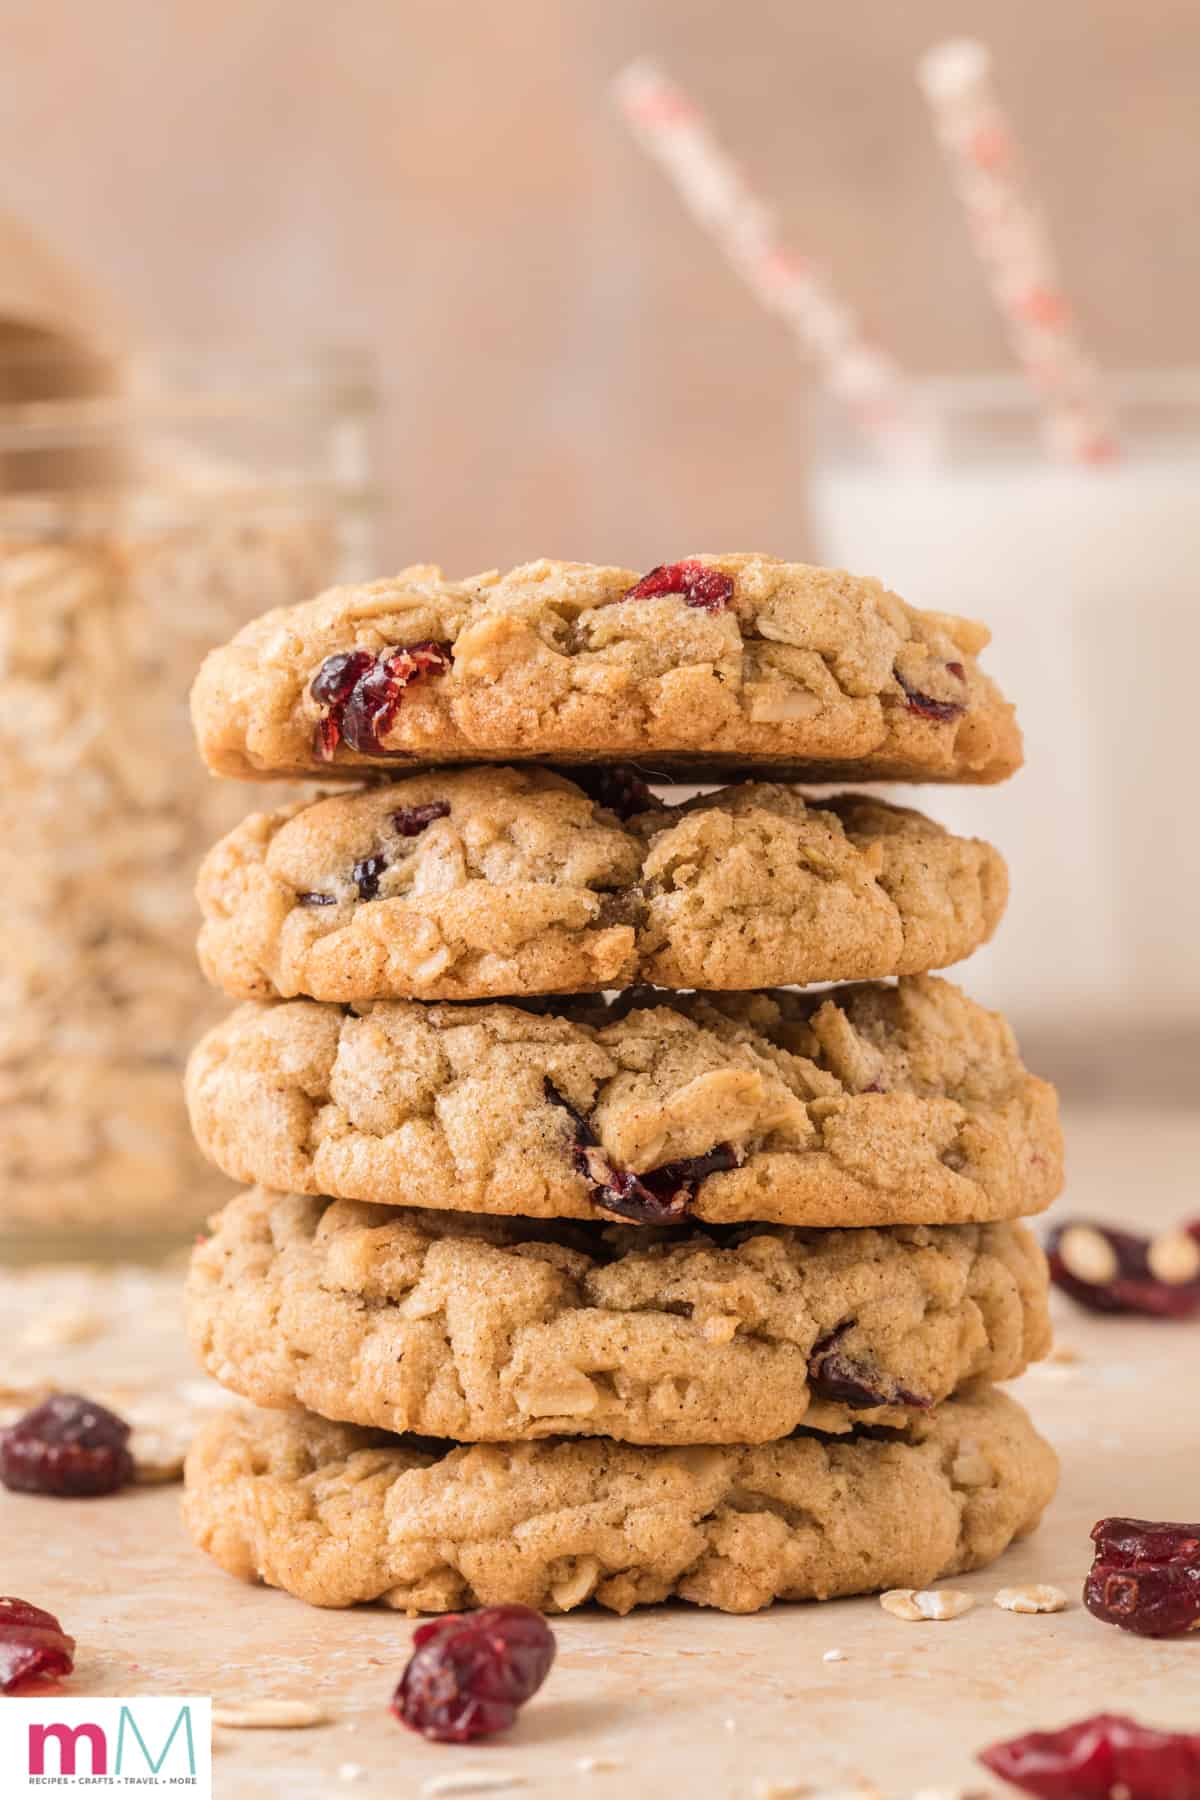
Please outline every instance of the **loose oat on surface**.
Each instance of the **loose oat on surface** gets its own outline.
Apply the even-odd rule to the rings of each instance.
[[[445,1796],[458,1796],[509,1790],[528,1785],[527,1777],[516,1772],[470,1768],[445,1773],[427,1778],[422,1784],[421,1793],[433,1800]]]
[[[947,1621],[962,1616],[974,1607],[974,1598],[964,1591],[955,1589],[929,1590],[897,1589],[881,1594],[880,1606],[891,1615],[909,1622],[934,1621]]]
[[[266,1698],[237,1703],[214,1701],[212,1711],[212,1724],[229,1729],[301,1729],[327,1723],[330,1716],[327,1710],[314,1703],[300,1700]]]
[[[1021,1586],[1002,1588],[993,1596],[993,1604],[1002,1609],[1020,1613],[1052,1613],[1064,1610],[1068,1606],[1067,1595],[1056,1586],[1045,1584],[1030,1584]]]

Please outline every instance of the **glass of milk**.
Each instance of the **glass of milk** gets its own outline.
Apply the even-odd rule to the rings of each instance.
[[[1011,908],[994,941],[961,974],[972,994],[1004,1009],[1027,1038],[1110,1059],[1153,1036],[1167,1043],[1200,1032],[1200,833],[1193,766],[1200,755],[1200,371],[1137,376],[1112,385],[1123,454],[1109,466],[1054,464],[1043,450],[1037,406],[1019,378],[979,378],[921,383],[918,397],[930,425],[929,448],[903,467],[885,463],[833,416],[823,416],[812,453],[812,560],[878,576],[913,605],[981,618],[994,633],[983,663],[1017,705],[1028,764],[1012,781],[995,788],[922,788],[897,794],[959,831],[985,836],[1005,853],[1012,877]]]

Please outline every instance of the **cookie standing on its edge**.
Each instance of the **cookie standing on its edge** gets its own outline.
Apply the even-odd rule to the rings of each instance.
[[[547,561],[451,583],[434,566],[413,566],[391,580],[333,590],[308,604],[267,613],[206,658],[193,690],[192,707],[201,752],[213,772],[242,779],[335,777],[448,763],[527,760],[593,763],[644,758],[659,777],[711,781],[758,770],[781,779],[996,782],[1015,772],[1023,757],[1013,710],[975,661],[990,634],[973,621],[913,609],[875,580],[752,554],[696,555],[644,575],[625,569]]]

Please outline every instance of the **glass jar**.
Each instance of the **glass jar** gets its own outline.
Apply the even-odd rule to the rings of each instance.
[[[876,575],[916,606],[981,618],[995,634],[982,662],[1015,703],[1025,737],[1027,768],[1001,788],[913,788],[902,797],[954,827],[995,841],[1011,867],[1012,899],[995,941],[950,977],[1013,1019],[1028,1050],[1065,1080],[1128,1084],[1132,1068],[1153,1069],[1155,1087],[1181,1088],[1200,1051],[1200,962],[1195,953],[1200,837],[1186,825],[1194,804],[1193,691],[1200,641],[1194,574],[1200,554],[1200,371],[1147,371],[1107,385],[1121,440],[1119,457],[1096,468],[1052,461],[1044,451],[1039,406],[1019,376],[934,380],[916,384],[916,402],[929,428],[928,452],[906,465],[886,465],[828,414],[815,436],[810,493],[815,559]]]
[[[212,780],[197,758],[188,718],[187,693],[202,655],[253,616],[368,572],[371,497],[367,483],[371,379],[362,357],[335,352],[293,360],[205,353],[89,362],[85,377],[27,355],[0,371],[0,878],[4,899],[0,968],[0,1255],[15,1257],[23,1246],[112,1253],[181,1239],[230,1191],[192,1146],[180,1088],[189,1044],[229,1003],[206,988],[195,962],[194,874],[202,853],[250,809],[279,801],[278,791]]]

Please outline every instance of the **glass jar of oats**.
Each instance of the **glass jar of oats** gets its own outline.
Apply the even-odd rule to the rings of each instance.
[[[371,383],[363,359],[343,353],[288,361],[222,354],[89,361],[86,372],[52,366],[43,350],[0,356],[0,1186],[0,1259],[46,1250],[117,1255],[178,1241],[231,1190],[192,1147],[179,1082],[188,1046],[226,1003],[206,988],[195,963],[194,868],[209,844],[263,800],[263,789],[211,780],[191,744],[187,692],[202,654],[255,614],[368,572],[371,503],[367,480]]]

